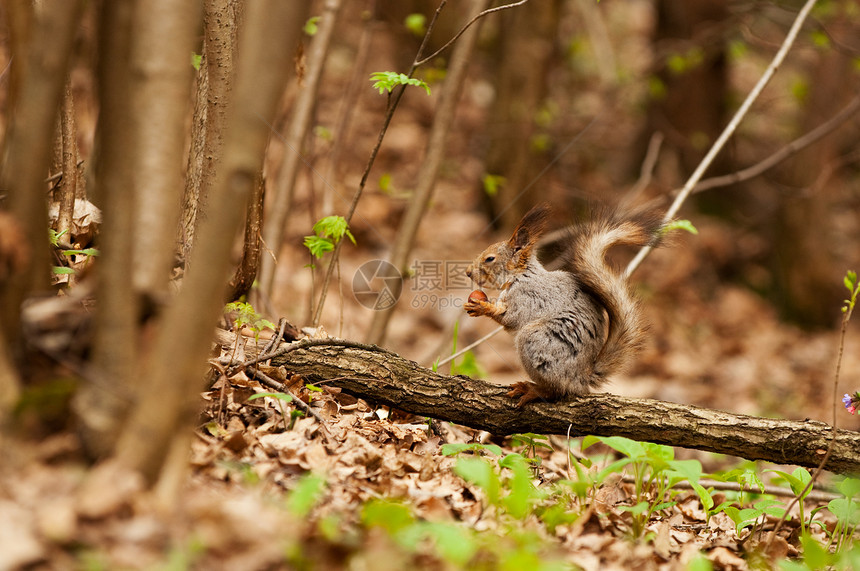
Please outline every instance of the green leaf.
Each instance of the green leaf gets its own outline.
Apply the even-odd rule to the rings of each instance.
[[[391,184],[392,180],[392,175],[389,173],[383,173],[379,179],[378,185],[380,190],[384,193],[390,193],[392,188]]]
[[[500,189],[506,183],[506,177],[499,175],[485,174],[482,179],[483,188],[485,193],[490,197],[495,197]]]
[[[628,512],[634,515],[641,515],[647,512],[649,505],[648,501],[642,501],[633,506],[619,506],[618,510]]]
[[[498,476],[495,472],[490,464],[485,460],[478,458],[460,457],[454,468],[454,472],[466,481],[474,484],[484,490],[488,497],[488,501],[493,505],[497,505],[499,496],[500,486],[500,482]]]
[[[424,36],[426,32],[426,16],[419,13],[408,14],[404,21],[405,27],[414,35],[418,37]]]
[[[701,478],[703,473],[701,464],[698,460],[693,459],[689,460],[673,460],[669,462],[669,469],[675,474],[690,482],[691,484],[698,483]]]
[[[846,498],[839,498],[828,501],[828,510],[832,513],[841,521],[848,525],[854,525],[860,521],[860,503]]]
[[[849,292],[853,294],[857,286],[857,275],[855,271],[848,270],[844,279],[844,283]]]
[[[852,498],[860,493],[860,479],[854,478],[846,478],[838,484],[837,488],[841,494],[842,494],[847,498]]]
[[[540,496],[531,482],[530,474],[526,460],[520,454],[510,454],[500,461],[500,465],[511,469],[514,477],[508,482],[509,494],[504,498],[503,502],[509,514],[518,519],[523,519],[529,514],[532,500]]]
[[[387,92],[391,92],[396,85],[409,85],[421,87],[430,95],[430,89],[426,82],[415,78],[411,78],[405,74],[394,72],[375,72],[370,75],[370,80],[374,82],[373,88],[378,89],[380,94]]]
[[[783,477],[788,483],[792,491],[795,495],[799,495],[811,479],[811,476],[808,471],[803,468],[798,468],[791,474],[778,470],[768,470],[771,472],[776,473]],[[805,495],[807,495],[811,490],[810,488]]]
[[[301,477],[296,486],[289,495],[287,499],[287,509],[294,515],[300,518],[306,517],[321,498],[325,489],[326,481],[324,477],[312,473],[308,473]]]
[[[334,250],[335,245],[331,239],[325,237],[315,236],[306,236],[303,243],[308,249],[312,255],[319,259],[323,257],[323,255]]]
[[[661,228],[661,233],[666,234],[674,230],[684,230],[694,235],[698,235],[698,231],[696,227],[688,220],[674,220],[671,221]]]
[[[807,534],[804,534],[801,538],[801,544],[803,548],[803,559],[809,569],[825,569],[832,563],[833,557],[829,551],[827,550],[816,540]]]
[[[686,569],[689,571],[713,571],[713,566],[711,562],[703,553],[700,552],[695,554],[688,564]]]
[[[280,400],[284,402],[290,402],[294,399],[291,395],[283,393],[265,392],[267,393],[257,393],[251,396],[246,399],[248,401],[266,397],[271,397]]]
[[[312,37],[317,33],[318,29],[319,16],[315,16],[309,18],[304,25],[303,28],[304,33]]]
[[[59,266],[52,266],[52,273],[55,275],[65,275],[74,274],[75,272],[73,269],[65,267]]]
[[[51,228],[48,229],[49,239],[50,243],[57,248],[58,244],[59,238],[63,236],[68,230],[64,230],[59,233]]]
[[[414,517],[408,507],[402,504],[383,500],[371,500],[363,507],[361,518],[364,524],[373,527],[379,527],[386,530],[390,536],[403,530],[414,523]]]
[[[199,72],[202,61],[202,54],[199,54],[192,52],[191,57],[191,64],[193,68]]]
[[[433,540],[440,555],[449,563],[458,568],[465,568],[467,564],[473,557],[479,548],[472,534],[467,530],[452,523],[446,523],[428,522],[425,526],[426,532]]]
[[[641,459],[645,457],[645,448],[642,443],[627,438],[614,436],[612,437],[600,437],[599,440],[604,444],[610,447],[632,459]]]
[[[96,248],[88,248],[84,249],[74,249],[64,250],[63,254],[68,256],[77,255],[94,256],[98,256],[101,252]]]

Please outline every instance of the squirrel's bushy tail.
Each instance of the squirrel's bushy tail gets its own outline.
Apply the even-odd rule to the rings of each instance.
[[[663,220],[657,211],[627,212],[599,213],[573,230],[565,251],[566,269],[575,275],[584,290],[595,298],[607,310],[609,323],[607,340],[595,360],[593,385],[597,386],[609,375],[622,369],[630,357],[640,349],[644,339],[645,326],[637,298],[633,294],[626,278],[612,269],[606,261],[607,251],[615,245],[640,246],[656,244]]]

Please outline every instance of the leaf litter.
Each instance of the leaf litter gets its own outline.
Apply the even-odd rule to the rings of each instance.
[[[580,497],[532,497],[531,503],[549,509],[554,501],[565,515],[552,525],[535,510],[518,519],[489,499],[485,487],[459,477],[455,470],[459,457],[442,454],[443,443],[484,442],[502,445],[503,456],[513,452],[509,440],[492,439],[488,434],[370,405],[338,390],[309,391],[298,377],[283,369],[258,365],[268,375],[283,383],[325,420],[291,414],[295,405],[270,396],[254,399],[250,396],[271,391],[244,373],[218,378],[203,395],[205,406],[191,446],[190,473],[174,493],[158,485],[148,493],[141,479],[108,462],[88,472],[73,434],[59,434],[30,447],[7,443],[0,473],[0,569],[151,568],[169,563],[177,568],[222,569],[308,568],[443,569],[464,567],[499,568],[531,553],[543,568],[622,569],[684,569],[694,558],[704,556],[718,569],[749,569],[748,552],[755,547],[749,527],[740,531],[724,511],[708,516],[693,490],[677,491],[672,503],[650,515],[638,537],[634,532],[637,495],[632,481],[614,472]],[[555,439],[551,450],[538,446],[539,466],[530,476],[529,485],[549,493],[562,480],[577,481],[562,439]],[[791,519],[771,547],[774,555],[797,556],[797,518]],[[763,529],[771,528],[777,519],[769,515],[760,522]],[[223,354],[234,358],[244,353],[227,346]],[[594,475],[604,464],[597,462],[584,473]],[[441,540],[445,533],[461,534],[447,544]],[[461,546],[465,551],[447,553],[445,545]],[[514,487],[510,479],[501,493],[502,497]],[[478,457],[481,452],[463,453],[459,456]],[[492,465],[499,457],[485,453]],[[425,535],[408,537],[416,529]],[[718,491],[715,502],[726,498]]]

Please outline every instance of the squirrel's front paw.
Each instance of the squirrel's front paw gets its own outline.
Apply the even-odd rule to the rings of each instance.
[[[491,312],[492,304],[488,302],[470,299],[464,303],[464,310],[471,316],[475,317],[485,315]]]

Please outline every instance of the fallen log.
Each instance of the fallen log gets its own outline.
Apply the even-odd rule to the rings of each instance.
[[[834,433],[829,424],[811,420],[798,421],[762,418],[649,399],[628,398],[607,394],[595,394],[558,402],[533,402],[517,409],[514,399],[505,396],[506,387],[463,376],[448,376],[430,370],[385,349],[344,340],[302,340],[282,345],[275,351],[262,357],[270,358],[272,364],[301,375],[307,382],[337,387],[354,396],[412,413],[459,424],[501,435],[530,432],[542,434],[615,436],[784,464],[816,467],[824,457]],[[824,468],[837,473],[860,473],[860,432],[837,429],[832,453]]]

